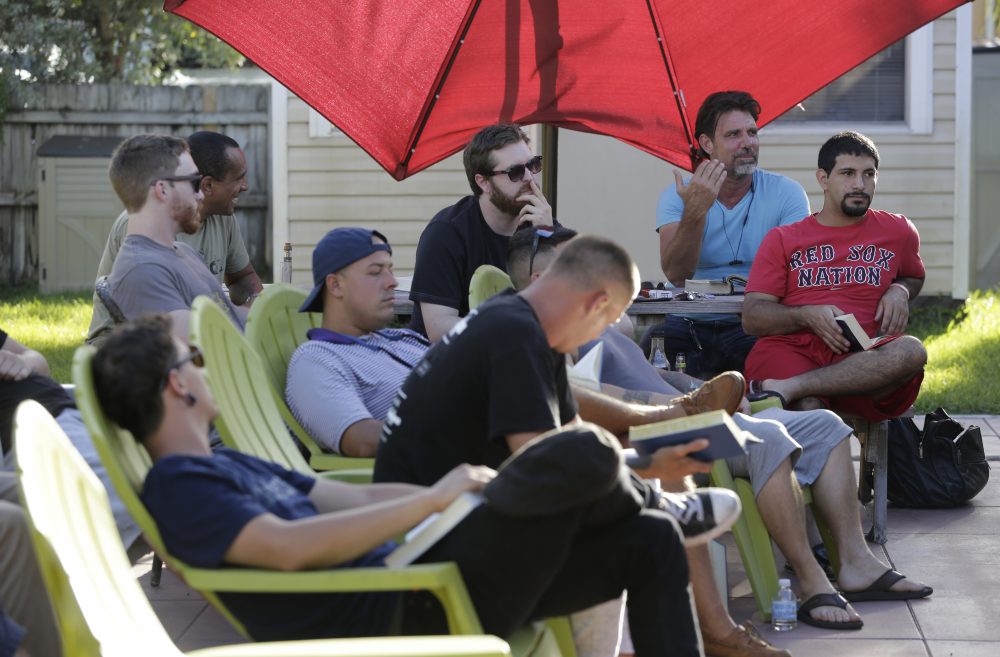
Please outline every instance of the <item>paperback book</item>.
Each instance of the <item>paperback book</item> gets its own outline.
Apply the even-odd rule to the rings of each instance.
[[[482,503],[483,499],[479,493],[465,492],[458,497],[442,512],[432,514],[407,533],[404,543],[392,551],[385,559],[385,565],[390,568],[401,568],[412,563],[440,540],[465,518],[470,513]]]

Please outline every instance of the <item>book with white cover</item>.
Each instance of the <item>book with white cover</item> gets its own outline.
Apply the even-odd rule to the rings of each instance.
[[[412,563],[434,545],[484,501],[479,493],[465,492],[458,497],[442,512],[432,514],[407,533],[405,542],[390,553],[385,559],[385,565],[389,568],[401,568]]]
[[[884,340],[886,336],[879,336],[874,338],[870,338],[852,313],[848,313],[834,317],[843,334],[851,344],[850,351],[854,352],[868,350],[880,344]]]
[[[587,354],[571,367],[567,371],[569,382],[591,390],[600,391],[600,377],[602,369],[602,358],[604,343],[599,341]]]

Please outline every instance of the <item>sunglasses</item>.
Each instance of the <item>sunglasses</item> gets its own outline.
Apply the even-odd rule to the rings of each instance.
[[[200,191],[201,182],[205,176],[199,173],[197,174],[193,174],[178,176],[170,176],[157,179],[154,183],[160,180],[171,182],[189,182],[192,186],[194,192],[196,193]]]
[[[502,174],[506,174],[512,182],[522,182],[526,170],[534,174],[540,174],[542,167],[542,156],[539,155],[532,158],[527,162],[523,164],[517,164],[500,171],[494,171],[483,174],[488,177]]]
[[[204,357],[202,352],[197,346],[191,345],[190,352],[187,356],[180,358],[174,363],[166,368],[163,375],[161,389],[162,390],[166,388],[169,378],[170,372],[175,369],[178,369],[189,362],[201,369],[204,365]]]
[[[529,279],[533,274],[533,264],[538,251],[541,239],[551,238],[554,234],[554,230],[550,227],[547,228],[539,227],[535,229],[535,231],[530,252],[529,265]]]

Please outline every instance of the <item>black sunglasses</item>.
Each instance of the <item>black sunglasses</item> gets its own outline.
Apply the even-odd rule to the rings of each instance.
[[[523,164],[517,164],[500,171],[494,171],[483,174],[488,177],[502,174],[506,174],[512,182],[522,182],[526,170],[534,174],[540,173],[542,168],[542,156],[539,155],[532,158],[527,162]]]
[[[201,183],[205,176],[199,173],[197,174],[192,174],[180,176],[170,176],[157,179],[158,180],[173,182],[190,182],[195,193],[199,192]]]
[[[204,365],[204,357],[202,352],[197,346],[191,345],[190,352],[187,356],[180,358],[175,362],[167,367],[163,374],[161,390],[166,388],[169,378],[170,372],[175,369],[178,369],[190,361],[195,367],[202,368]]]
[[[554,230],[550,227],[537,227],[535,230],[530,253],[529,264],[529,279],[533,274],[533,264],[538,251],[541,238],[551,238],[554,234]]]

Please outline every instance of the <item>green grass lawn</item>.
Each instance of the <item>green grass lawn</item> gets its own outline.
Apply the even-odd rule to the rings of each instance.
[[[0,290],[0,326],[19,342],[42,353],[48,361],[51,375],[56,381],[69,383],[73,353],[86,337],[92,314],[91,292],[40,295],[35,287],[23,287]]]
[[[996,379],[1000,368],[1000,288],[984,292],[974,292],[964,304],[943,299],[925,300],[915,309],[911,317],[910,332],[924,340],[929,354],[929,360],[921,392],[916,403],[917,410],[922,413],[941,406],[954,413],[977,413],[1000,414],[1000,382]],[[61,382],[69,382],[72,354],[85,338],[91,315],[91,296],[90,292],[40,296],[35,287],[0,290],[0,326],[21,342],[43,353],[49,362],[53,378]]]

